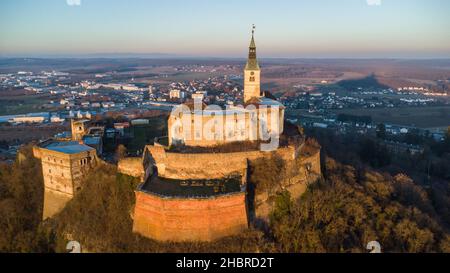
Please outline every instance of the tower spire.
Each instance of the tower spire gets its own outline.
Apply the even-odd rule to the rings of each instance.
[[[248,70],[258,70],[260,69],[259,66],[257,59],[256,52],[256,44],[254,39],[254,35],[256,27],[253,23],[252,28],[252,35],[249,50],[249,54],[246,67],[245,69]]]
[[[248,60],[247,61],[244,72],[244,103],[248,103],[253,99],[258,99],[261,97],[260,86],[260,73],[261,73],[257,58],[256,51],[256,46],[254,36],[256,26],[253,23],[252,28],[252,35],[249,50]]]
[[[250,46],[250,48],[255,48],[256,50],[256,45],[254,39],[254,35],[256,27],[253,23],[252,28],[252,36]]]

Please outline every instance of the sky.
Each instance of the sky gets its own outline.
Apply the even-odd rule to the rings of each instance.
[[[72,56],[96,54],[132,53],[141,54],[169,54],[179,56],[212,57],[245,57],[248,50],[252,23],[256,25],[255,37],[258,49],[258,57],[307,58],[450,58],[450,1],[445,0],[233,0],[0,0],[0,56]]]

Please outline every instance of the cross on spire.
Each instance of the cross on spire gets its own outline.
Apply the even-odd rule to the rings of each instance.
[[[250,48],[256,48],[256,45],[254,39],[254,35],[256,27],[255,24],[252,24],[252,35],[251,39]]]

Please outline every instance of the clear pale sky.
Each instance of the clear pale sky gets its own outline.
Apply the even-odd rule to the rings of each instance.
[[[70,55],[104,53],[162,53],[193,56],[216,57],[244,57],[247,53],[252,23],[256,24],[256,39],[259,57],[330,57],[383,58],[387,57],[416,58],[450,58],[450,1],[446,0],[260,0],[31,0],[0,0],[0,56]]]

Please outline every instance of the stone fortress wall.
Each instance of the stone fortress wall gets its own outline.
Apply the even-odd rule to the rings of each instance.
[[[134,213],[134,224],[133,231],[147,237],[163,241],[210,241],[227,236],[238,234],[248,228],[249,223],[259,220],[267,220],[272,206],[269,192],[255,196],[254,212],[248,212],[248,192],[244,186],[242,192],[206,198],[184,198],[161,196],[152,193],[136,190],[136,203]],[[165,146],[155,145],[148,145],[145,150],[143,158],[125,159],[119,163],[119,172],[141,178],[143,182],[154,173],[154,165],[157,169],[158,176],[173,179],[207,179],[222,178],[234,173],[247,173],[248,163],[261,158],[267,158],[275,154],[284,159],[287,165],[288,173],[286,179],[282,183],[295,199],[302,195],[306,189],[308,183],[313,182],[320,176],[320,150],[310,155],[306,155],[301,152],[302,146],[293,146],[283,147],[271,153],[255,151],[228,153],[191,153],[187,154],[167,151]]]
[[[144,170],[142,158],[138,157],[132,157],[128,158],[125,158],[121,159],[118,163],[118,172],[123,174],[141,179],[141,181],[144,181],[144,175],[145,171]]]
[[[257,150],[253,151],[222,153],[180,153],[167,151],[166,147],[159,145],[147,145],[142,158],[126,158],[121,160],[118,165],[118,171],[124,174],[140,178],[144,181],[146,177],[150,176],[152,171],[152,166],[156,166],[159,176],[172,179],[211,179],[222,178],[234,173],[242,173],[242,171],[247,169],[249,162],[262,158],[267,158],[273,155],[277,155],[285,161],[290,169],[293,169],[292,176],[298,176],[298,178],[306,178],[308,173],[321,174],[320,157],[320,149],[310,155],[301,154],[302,146],[295,147],[295,146],[282,147],[275,151],[270,153]],[[290,178],[291,182],[287,181],[286,183],[291,184],[299,179]]]
[[[166,151],[165,147],[156,145],[157,146],[146,146],[144,157],[150,158],[151,163],[157,167],[159,176],[174,179],[209,179],[222,178],[234,173],[242,173],[242,171],[247,169],[248,161],[252,161],[275,154],[279,156],[286,161],[291,161],[297,158],[298,148],[292,146],[280,148],[272,153],[263,152],[258,150],[241,152],[219,153],[179,153]]]
[[[207,197],[189,197],[185,198],[162,196],[139,189],[135,192],[136,196],[133,231],[147,237],[163,241],[213,241],[220,238],[241,233],[248,228],[248,218],[246,202],[246,186],[239,192]],[[157,167],[159,177],[179,180],[192,179],[220,179],[233,174],[243,175],[243,183],[246,184],[247,164],[247,157],[257,157],[258,152],[219,154],[204,153],[200,154],[190,154],[174,153],[166,151],[166,147],[149,145],[145,150],[143,157],[140,161],[126,159],[123,163],[119,163],[119,171],[146,179],[153,174],[153,167]]]
[[[136,205],[134,215],[134,220],[133,231],[142,235],[148,237],[162,241],[213,241],[219,238],[238,234],[244,231],[248,228],[248,223],[246,209],[245,192],[237,193],[202,199],[196,198],[169,198],[158,196],[153,194],[136,191]]]

